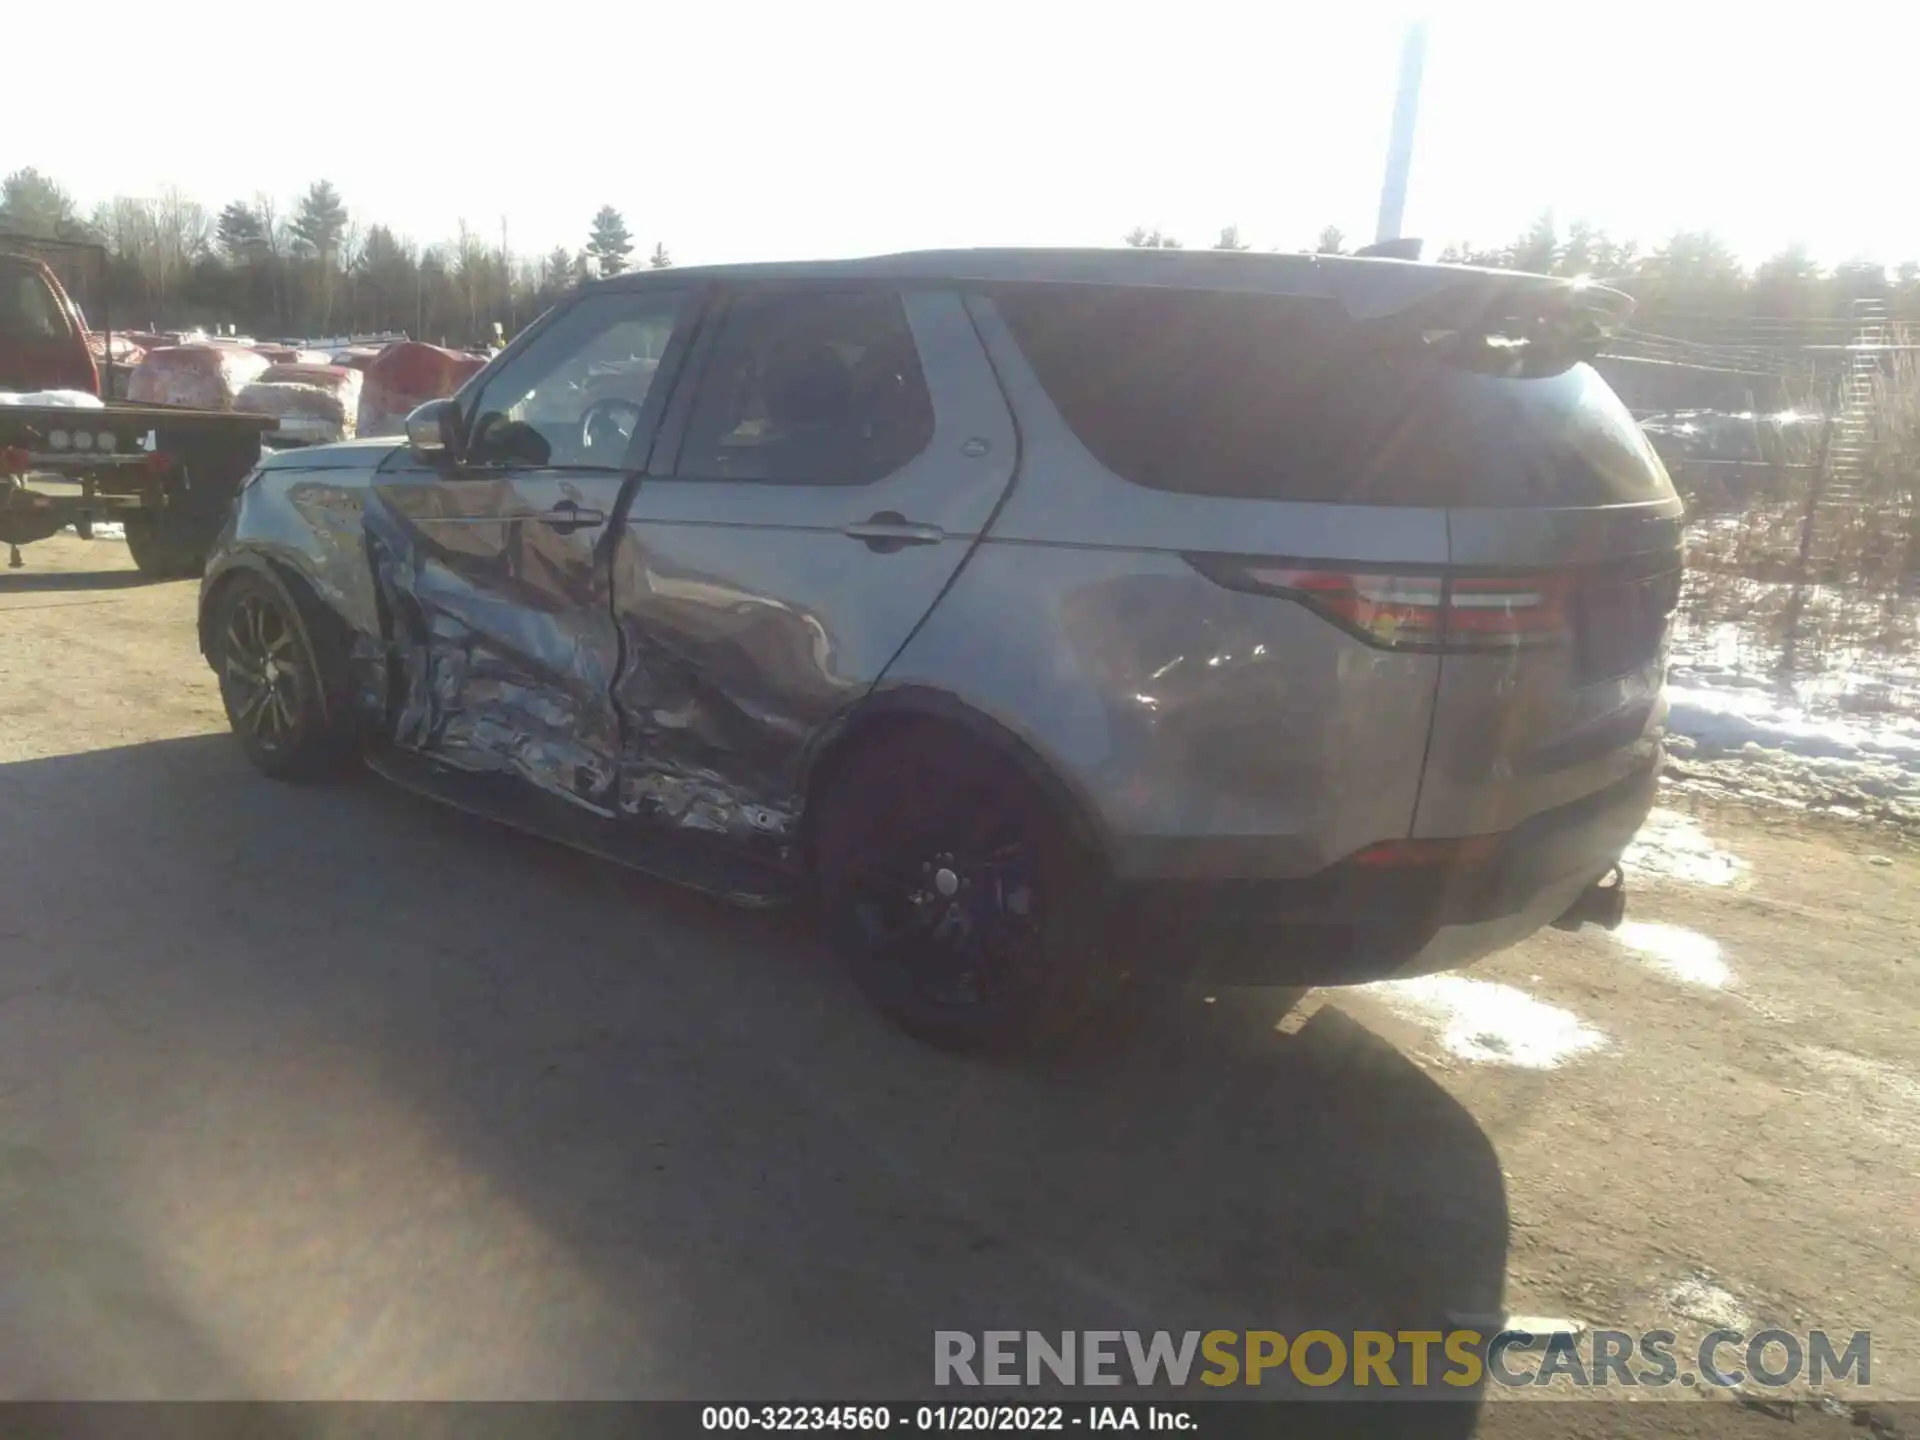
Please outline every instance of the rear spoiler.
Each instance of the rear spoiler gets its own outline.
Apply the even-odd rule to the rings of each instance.
[[[1384,259],[1328,269],[1331,289],[1352,318],[1403,341],[1413,335],[1449,363],[1480,372],[1519,377],[1553,374],[1596,357],[1605,342],[1630,318],[1635,302],[1625,293],[1586,281],[1460,266],[1409,266]],[[1366,271],[1364,285],[1356,283],[1355,271]]]
[[[1420,260],[1424,242],[1417,238],[1400,238],[1379,241],[1360,247],[1352,253],[1358,258],[1388,258],[1415,261]]]

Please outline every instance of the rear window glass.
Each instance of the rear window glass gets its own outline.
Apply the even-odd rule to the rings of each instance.
[[[67,328],[51,290],[36,270],[16,265],[0,264],[0,335],[46,339],[63,338],[67,335]]]
[[[1629,413],[1590,368],[1580,364],[1546,377],[1518,379],[1475,373],[1430,353],[1420,334],[1390,321],[1356,324],[1333,302],[1192,291],[1034,285],[999,287],[992,296],[1054,405],[1087,449],[1115,474],[1143,486],[1198,495],[1400,505],[1593,505],[1660,498],[1672,492],[1664,472]]]

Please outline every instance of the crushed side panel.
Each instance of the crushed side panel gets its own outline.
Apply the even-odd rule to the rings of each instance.
[[[568,544],[550,529],[518,517],[502,497],[475,494],[491,482],[468,483],[461,492],[470,505],[494,505],[505,518],[491,523],[438,525],[401,514],[379,493],[366,505],[365,544],[394,661],[390,734],[395,743],[465,770],[513,772],[554,795],[606,812],[611,806],[619,730],[609,699],[619,644],[595,576],[590,548]]]

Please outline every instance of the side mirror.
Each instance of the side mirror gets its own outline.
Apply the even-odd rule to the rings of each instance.
[[[424,403],[409,414],[405,422],[405,434],[409,448],[416,457],[432,461],[459,460],[460,408],[453,399],[436,399]]]

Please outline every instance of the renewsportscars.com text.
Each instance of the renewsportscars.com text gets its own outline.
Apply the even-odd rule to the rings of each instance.
[[[1144,1332],[1095,1330],[1053,1333],[1011,1330],[935,1332],[935,1384],[945,1386],[1034,1386],[1051,1383],[1073,1386],[1256,1386],[1285,1375],[1306,1386],[1394,1387],[1569,1384],[1576,1387],[1787,1386],[1798,1381],[1871,1383],[1871,1332],[1853,1331],[1836,1342],[1824,1332],[1712,1330],[1693,1348],[1682,1347],[1675,1332],[1602,1330],[1535,1336],[1521,1330],[1458,1330],[1345,1331],[1309,1330],[1291,1336],[1275,1331]]]

